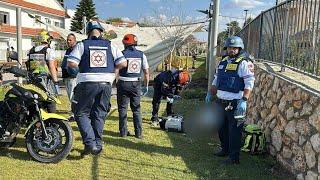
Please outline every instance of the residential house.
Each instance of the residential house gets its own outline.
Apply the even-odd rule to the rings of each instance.
[[[54,38],[58,38],[59,36],[57,32],[53,32],[51,29],[40,23],[33,18],[28,15],[29,14],[51,25],[63,28],[65,27],[65,19],[67,15],[63,6],[60,4],[61,2],[57,0],[0,0],[0,60],[6,60],[5,52],[8,47],[13,47],[17,50],[17,42],[16,38],[17,32],[16,28],[17,24],[16,10],[19,6],[21,9],[21,15],[22,37],[22,48],[24,57],[26,57],[26,52],[33,46],[32,37],[37,36],[39,32],[43,29],[48,30]]]

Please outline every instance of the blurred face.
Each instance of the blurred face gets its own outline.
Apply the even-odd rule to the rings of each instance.
[[[76,44],[76,40],[75,36],[71,35],[70,34],[67,38],[67,45],[69,48],[74,46]]]
[[[237,56],[240,50],[240,48],[236,47],[227,47],[227,52],[230,57],[234,57]]]

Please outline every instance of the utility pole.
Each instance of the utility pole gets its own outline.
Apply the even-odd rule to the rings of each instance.
[[[214,13],[212,14],[211,25],[211,33],[209,50],[210,54],[209,59],[208,65],[209,63],[208,80],[208,91],[210,91],[212,82],[213,80],[216,64],[216,55],[217,47],[218,29],[218,21],[220,5],[220,0],[212,0],[212,2],[214,5]]]
[[[247,15],[248,9],[243,10],[245,11],[245,15],[244,26],[246,25],[247,21]]]
[[[22,38],[21,21],[21,8],[19,7],[17,8],[16,9],[16,24],[17,38],[16,36],[17,40],[17,46],[18,62],[18,67],[21,68],[22,62]],[[18,83],[22,84],[22,78],[20,77],[18,77]]]
[[[208,12],[208,16],[210,19],[208,27],[208,42],[207,40],[208,44],[207,56],[206,61],[206,73],[207,71],[206,76],[208,77],[206,77],[209,81],[209,61],[211,53],[210,54],[211,50],[210,49],[211,45],[210,47],[211,42],[210,41],[212,34],[212,22],[213,6],[213,0],[210,4],[209,10]]]
[[[213,2],[211,2],[209,8],[209,10],[197,10],[197,11],[208,15],[206,16],[210,19],[208,27],[208,32],[207,30],[208,34],[207,45],[208,49],[207,49],[206,66],[206,78],[208,78],[209,66],[210,49],[210,45],[211,33],[211,28],[212,20],[211,22],[213,11]]]

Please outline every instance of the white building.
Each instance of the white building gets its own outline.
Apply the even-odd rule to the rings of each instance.
[[[70,18],[66,18],[65,21],[65,28],[66,30],[70,30],[71,28],[72,18],[74,17],[76,10],[72,9],[68,9],[66,10],[68,15]]]
[[[54,32],[49,28],[38,22],[37,23],[35,19],[28,16],[28,13],[33,15],[39,19],[48,23],[54,26],[65,28],[65,19],[66,15],[65,10],[57,0],[1,0],[0,3],[0,60],[6,60],[5,52],[8,47],[13,47],[17,50],[16,31],[16,8],[20,6],[22,13],[21,12],[22,32],[22,48],[25,57],[25,52],[29,50],[32,46],[32,42],[31,38],[37,35],[43,29],[47,29],[55,38],[59,37],[58,33]]]

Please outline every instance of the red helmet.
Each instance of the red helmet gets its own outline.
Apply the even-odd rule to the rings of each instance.
[[[190,76],[188,72],[189,71],[181,71],[179,74],[179,84],[181,85],[185,85],[190,82]]]
[[[137,37],[133,34],[126,34],[123,39],[122,42],[124,45],[137,45]]]

